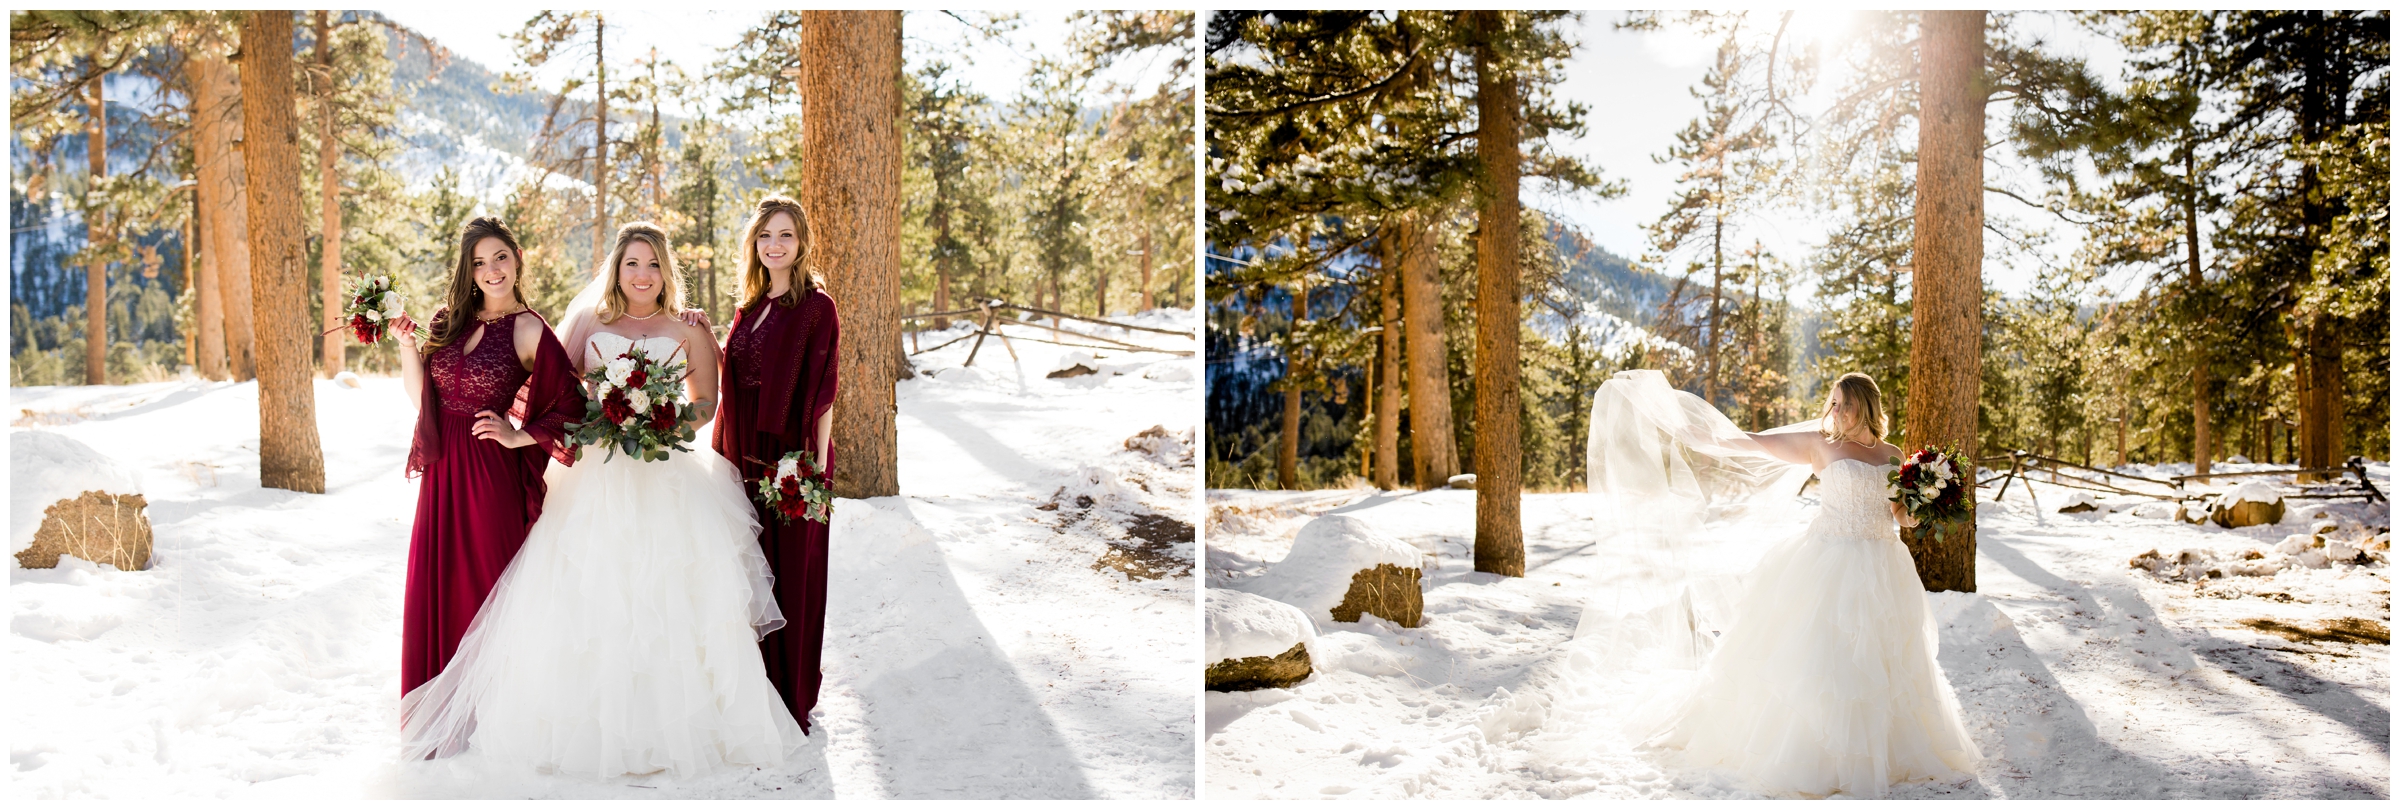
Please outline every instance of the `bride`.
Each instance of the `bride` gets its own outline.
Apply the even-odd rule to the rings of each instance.
[[[755,540],[757,518],[732,471],[703,446],[650,463],[586,446],[581,464],[552,468],[546,509],[495,586],[444,672],[403,696],[403,759],[439,758],[472,749],[487,759],[549,772],[598,778],[667,772],[680,779],[726,765],[779,766],[805,744],[805,737],[765,674],[756,641],[785,621],[772,598],[771,576]],[[608,266],[569,309],[566,345],[582,369],[593,368],[638,345],[652,358],[678,357],[685,362],[687,391],[702,422],[712,414],[718,364],[711,334],[670,314],[683,306],[667,235],[657,225],[636,222],[620,228]]]
[[[1727,774],[1748,789],[1780,795],[1881,797],[1892,783],[1958,775],[1980,757],[1960,721],[1958,704],[1936,661],[1936,630],[1920,580],[1894,525],[1915,522],[1891,501],[1884,461],[1903,454],[1883,439],[1888,426],[1873,378],[1852,372],[1832,386],[1820,421],[1761,433],[1742,432],[1697,397],[1668,388],[1657,371],[1624,373],[1604,385],[1595,402],[1591,479],[1595,493],[1644,498],[1655,510],[1660,492],[1681,491],[1712,514],[1755,495],[1790,495],[1797,464],[1817,475],[1821,509],[1804,531],[1772,545],[1736,586],[1717,635],[1696,619],[1685,645],[1707,655],[1687,694],[1636,725],[1636,733],[1674,765]],[[1695,617],[1686,584],[1683,616]]]

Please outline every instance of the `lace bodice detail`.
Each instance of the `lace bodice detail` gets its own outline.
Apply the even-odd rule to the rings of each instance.
[[[664,361],[671,357],[686,364],[687,370],[690,362],[689,351],[677,352],[681,342],[671,337],[648,337],[638,341],[608,332],[594,332],[584,348],[584,369],[596,368],[621,355],[631,346],[640,345],[647,357],[655,361]]]
[[[1848,537],[1897,538],[1897,529],[1889,510],[1889,499],[1892,493],[1887,477],[1888,466],[1871,464],[1853,459],[1838,459],[1818,473],[1822,508],[1813,528]]]
[[[747,321],[728,338],[727,353],[735,360],[733,364],[737,378],[735,384],[743,388],[758,388],[764,386],[763,368],[765,364],[754,361],[769,351],[767,329],[755,319],[787,317],[792,313],[770,299],[760,302],[753,320]]]
[[[428,368],[440,406],[446,412],[471,415],[486,409],[504,413],[512,407],[517,393],[529,375],[514,346],[515,319],[525,313],[521,311],[487,323],[472,352],[464,348],[470,338],[451,343],[434,352],[427,360]]]

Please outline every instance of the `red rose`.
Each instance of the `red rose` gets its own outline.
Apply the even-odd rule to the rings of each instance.
[[[640,388],[646,385],[647,377],[646,370],[638,367],[632,371],[627,380],[627,386],[633,388]]]
[[[649,416],[649,423],[652,430],[663,432],[670,430],[674,427],[677,421],[676,409],[671,403],[661,403],[654,405]]]
[[[606,419],[612,423],[620,424],[626,419],[634,415],[633,411],[622,390],[620,389],[611,392],[603,401],[603,413]]]
[[[780,478],[778,488],[785,498],[789,499],[799,497],[800,489],[798,481],[792,477]]]

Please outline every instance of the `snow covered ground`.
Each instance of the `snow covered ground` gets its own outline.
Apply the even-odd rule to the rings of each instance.
[[[603,782],[485,771],[472,755],[428,766],[395,763],[401,595],[415,484],[400,475],[412,411],[395,379],[366,379],[361,390],[317,383],[329,492],[318,497],[257,486],[255,385],[189,383],[11,390],[16,428],[66,434],[139,471],[158,540],[150,569],[126,573],[68,558],[58,569],[24,570],[11,560],[10,698],[11,795],[19,798],[538,797],[635,798],[790,797],[1192,797],[1196,658],[1193,523],[1200,507],[1190,448],[1199,414],[1197,359],[1106,351],[1070,359],[1071,350],[1018,341],[1013,350],[987,343],[972,371],[960,370],[965,344],[918,357],[919,377],[898,384],[902,496],[837,504],[820,731],[798,765],[679,784],[651,778]],[[1150,326],[1196,328],[1191,311],[1155,311],[1130,318]],[[1102,373],[1054,380],[1044,375],[1071,359]],[[1144,334],[1124,339],[1188,349],[1194,341]]]
[[[2097,511],[2061,515],[2070,489],[2018,482],[2003,503],[1981,508],[1977,594],[1932,594],[1945,670],[1985,759],[1969,780],[1899,786],[1895,798],[2389,798],[2390,577],[2384,564],[2288,568],[2270,576],[2171,581],[2127,563],[2143,551],[2211,550],[2228,559],[2261,552],[2329,517],[2356,539],[2389,529],[2387,504],[2294,505],[2281,524],[2234,530],[2175,522],[2172,510],[2104,497]],[[1674,675],[1606,676],[1571,641],[1587,595],[1629,563],[1593,551],[1596,502],[1580,493],[1526,496],[1527,577],[1505,578],[1472,572],[1473,492],[1210,491],[1206,585],[1236,588],[1286,555],[1298,527],[1313,515],[1340,513],[1370,522],[1425,553],[1425,621],[1411,630],[1369,616],[1354,624],[1316,617],[1315,675],[1292,688],[1206,695],[1206,798],[1427,797],[1486,798],[1737,798],[1751,795],[1702,774],[1666,770],[1624,738],[1617,721]],[[2389,493],[2389,467],[2377,464],[2370,476]]]

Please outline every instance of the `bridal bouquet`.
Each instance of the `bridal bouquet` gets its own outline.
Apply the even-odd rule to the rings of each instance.
[[[343,311],[348,317],[348,327],[361,344],[373,344],[386,337],[390,324],[404,314],[401,295],[393,290],[389,276],[377,275],[362,279],[349,290],[349,301]]]
[[[1956,460],[1960,454],[1953,448],[1930,446],[1915,452],[1904,461],[1896,456],[1892,460],[1898,467],[1887,476],[1895,491],[1891,499],[1923,524],[1931,524],[1938,541],[1944,538],[1945,525],[1965,519],[1972,485],[1967,483]]]
[[[583,445],[606,445],[612,458],[617,452],[645,461],[666,460],[670,451],[690,452],[695,434],[692,405],[683,401],[684,363],[672,356],[663,361],[651,358],[637,344],[610,361],[586,373],[585,379],[593,385],[593,397],[588,401],[585,420],[565,424],[580,459]]]
[[[833,497],[830,490],[830,475],[813,459],[813,454],[803,450],[788,453],[781,458],[770,474],[759,479],[758,492],[760,500],[774,511],[785,525],[801,519],[825,524],[829,522]]]

